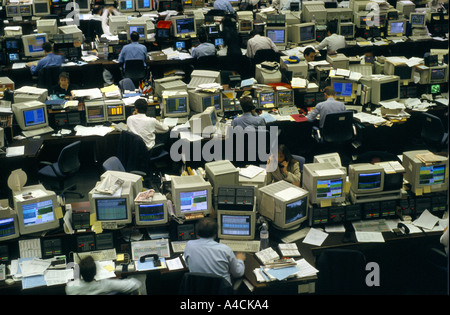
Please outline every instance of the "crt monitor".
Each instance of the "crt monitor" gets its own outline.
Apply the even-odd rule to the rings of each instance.
[[[85,102],[84,107],[85,105],[86,121],[88,123],[96,123],[105,122],[107,119],[107,115],[104,101],[88,101],[90,102]]]
[[[189,105],[191,110],[198,113],[203,112],[207,108],[211,106],[215,107],[217,113],[222,112],[222,107],[221,92],[213,93],[201,92],[193,90],[188,90],[189,98]]]
[[[118,4],[118,10],[121,12],[131,12],[135,11],[135,7],[134,0],[120,0]]]
[[[299,44],[307,43],[312,42],[316,40],[316,36],[315,31],[316,27],[315,23],[301,23],[299,26],[299,31],[300,35],[299,40]]]
[[[342,79],[331,79],[331,84],[336,93],[336,99],[343,100],[347,98],[355,98],[356,96],[355,89],[356,91],[356,85],[358,85],[354,82]]]
[[[400,80],[403,81],[407,81],[405,80],[411,81],[413,78],[413,73],[412,69],[414,69],[405,64],[401,64],[399,65],[395,65],[394,68],[394,75],[399,76]]]
[[[189,106],[189,98],[187,94],[183,92],[177,95],[165,96],[163,98],[163,117],[174,117],[172,118],[187,117],[190,111]]]
[[[6,15],[7,17],[11,17],[20,16],[20,9],[18,5],[7,5],[6,8]]]
[[[448,82],[448,65],[440,65],[442,66],[438,66],[430,67],[430,74],[429,76],[430,80],[430,84],[444,83]]]
[[[152,1],[150,0],[136,0],[136,5],[135,3],[136,9],[136,11],[151,11],[152,9]]]
[[[282,180],[259,188],[259,213],[274,223],[274,227],[281,229],[295,229],[299,227],[301,223],[307,220],[308,212],[309,191]]]
[[[396,20],[390,20],[386,23],[388,23],[387,28],[387,36],[400,36],[405,34],[406,30],[406,21]]]
[[[19,229],[20,235],[42,232],[57,228],[61,225],[57,216],[56,212],[59,205],[55,193],[51,191],[47,191],[42,185],[31,186],[25,187],[18,193],[14,197],[14,208],[18,217]],[[23,198],[24,194],[29,194],[36,197],[27,199]]]
[[[33,3],[33,14],[36,16],[45,16],[50,14],[50,4],[48,0],[34,0]]]
[[[163,224],[168,222],[168,203],[167,198],[163,195],[159,193],[155,193],[151,201],[147,202],[135,201],[135,217],[136,225],[152,225]]]
[[[422,28],[426,26],[426,13],[411,12],[409,18],[409,22],[412,28]]]
[[[75,0],[75,1],[78,5],[81,13],[87,13],[91,11],[91,1],[89,0]],[[64,4],[64,0],[62,1]]]
[[[0,210],[0,242],[6,240],[18,238],[20,236],[19,232],[19,228],[17,215],[16,212],[9,208],[7,208],[3,210]]]
[[[190,129],[193,134],[201,134],[206,136],[214,133],[214,128],[217,122],[217,117],[216,112],[214,106],[210,106],[201,113],[193,115],[189,120]]]
[[[127,30],[128,17],[124,15],[111,15],[109,18],[109,26],[111,34],[116,35],[120,33],[121,32],[126,32]]]
[[[349,174],[350,188],[354,193],[359,194],[363,194],[379,192],[383,191],[384,187],[384,168],[381,166],[368,163],[349,164],[348,170]]]
[[[410,184],[412,193],[418,194],[424,192],[434,192],[447,191],[448,187],[448,158],[443,156],[434,156],[439,158],[438,161],[426,164],[419,159],[416,155],[423,155],[428,154],[432,155],[434,154],[427,150],[416,150],[414,151],[407,151],[403,153],[403,158],[402,163],[405,169],[404,179]]]
[[[238,32],[243,33],[248,33],[252,31],[253,29],[253,22],[250,20],[239,20],[238,23]]]
[[[276,96],[276,102],[278,107],[290,106],[294,106],[295,105],[294,100],[294,90],[290,89],[280,89],[275,92]]]
[[[257,92],[257,96],[258,108],[264,109],[268,109],[272,108],[277,107],[275,95],[275,91],[271,90],[269,91],[263,91]]]
[[[355,33],[355,26],[353,23],[349,22],[345,23],[340,23],[339,26],[339,34],[343,36],[347,39],[350,39],[354,37]]]
[[[15,119],[22,131],[32,130],[37,129],[43,128],[48,126],[48,122],[47,109],[45,104],[38,101],[28,101],[30,102],[18,103],[14,104],[13,109]]]
[[[310,192],[310,204],[336,204],[344,202],[346,198],[344,191],[344,187],[346,179],[346,172],[342,169],[335,168],[331,163],[308,163],[304,164],[303,173],[303,187]]]
[[[184,36],[189,36],[194,35],[195,37],[197,33],[195,20],[194,17],[178,16],[176,16],[171,18],[173,27],[174,27],[174,35],[175,37]]]
[[[125,112],[125,105],[123,101],[119,100],[116,100],[112,101],[105,101],[107,120],[110,121],[122,121],[126,119]]]
[[[43,43],[48,41],[48,36],[44,33],[41,33],[37,34],[23,35],[22,38],[24,51],[24,55],[27,57],[41,57],[45,55],[45,53],[42,47]]]
[[[130,24],[130,22],[127,26],[127,34],[128,40],[132,39],[130,37],[132,32],[137,32],[139,35],[139,41],[145,41],[147,38],[147,27],[146,23],[138,24]]]
[[[391,75],[387,75],[377,78],[373,78],[371,81],[371,103],[379,106],[379,102],[388,101],[398,101],[400,98],[400,79],[398,76]]]
[[[212,204],[212,185],[208,182],[200,175],[193,175],[189,176],[172,176],[171,186],[172,198],[175,215],[178,217],[185,218],[191,215],[201,215],[205,216],[211,214]]]
[[[256,220],[256,212],[254,211],[221,210],[217,210],[218,236],[219,239],[229,239],[248,240],[252,240],[255,238]]]
[[[285,46],[287,42],[287,32],[285,27],[266,27],[266,36],[269,37],[276,46]]]

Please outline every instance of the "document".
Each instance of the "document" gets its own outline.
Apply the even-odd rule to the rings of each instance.
[[[259,174],[266,171],[265,170],[265,169],[254,165],[250,165],[245,168],[241,168],[239,171],[239,175],[240,175],[247,178],[253,178]]]
[[[301,256],[301,255],[296,244],[294,243],[284,244],[280,243],[278,246],[282,256],[286,257]]]
[[[355,232],[355,235],[358,242],[385,242],[381,232]]]
[[[176,257],[178,258],[167,260],[166,261],[166,262],[168,269],[172,271],[172,270],[176,270],[183,269],[184,267],[181,261],[180,257]]]
[[[268,269],[264,269],[265,273],[270,275],[278,280],[283,280],[291,276],[296,274],[299,270],[297,267],[298,266],[291,266],[289,267],[280,268],[274,269],[276,268]]]
[[[296,261],[299,271],[295,274],[297,278],[301,278],[315,276],[318,272],[319,271],[315,268],[304,259],[299,259],[301,260]]]
[[[328,236],[328,233],[326,233],[318,229],[313,228],[312,227],[306,236],[303,241],[303,243],[309,244],[317,246],[321,246],[322,244]]]
[[[18,146],[14,147],[7,147],[6,150],[6,157],[11,157],[20,156],[24,155],[25,146]]]
[[[439,219],[439,218],[430,213],[428,210],[425,210],[420,216],[420,217],[413,222],[414,225],[420,227],[422,227],[429,230],[433,229],[434,226],[438,223]]]

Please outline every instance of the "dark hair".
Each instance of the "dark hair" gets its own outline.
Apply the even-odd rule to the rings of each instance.
[[[304,52],[304,56],[308,56],[312,53],[315,53],[315,49],[311,47],[306,47],[308,48],[305,48]]]
[[[232,18],[228,14],[227,17],[226,15],[222,21],[222,23],[223,27],[232,28],[232,29],[236,29],[236,24]]]
[[[97,271],[95,262],[92,256],[86,256],[79,261],[79,266],[80,274],[84,281],[89,282],[93,281]]]
[[[338,26],[337,21],[338,20],[332,20],[327,23],[327,31],[328,31],[332,34],[337,33]]]
[[[43,50],[47,53],[51,52],[53,49],[53,47],[51,43],[49,42],[44,42],[42,46]]]
[[[100,13],[103,8],[102,6],[98,5],[97,5],[93,7],[92,12],[93,15],[98,14]]]
[[[286,145],[282,144],[279,144],[278,149],[278,151],[282,153],[284,155],[285,161],[286,161],[290,164],[291,162],[295,162],[296,160],[293,158],[291,153],[289,149]]]
[[[324,93],[330,96],[335,96],[336,94],[335,90],[330,86],[327,86],[326,88],[325,86]]]
[[[253,29],[250,33],[250,37],[252,37],[256,35],[262,35],[262,33],[256,29]]]
[[[196,225],[196,231],[198,236],[202,238],[211,238],[215,236],[217,234],[218,226],[217,222],[213,219],[209,217],[208,217],[201,219]]]
[[[252,111],[255,107],[253,103],[253,100],[251,96],[247,95],[240,98],[240,104],[242,109],[244,113]]]
[[[200,28],[198,32],[197,33],[198,38],[201,43],[203,43],[207,41],[207,34],[205,29],[204,28]]]
[[[130,35],[130,37],[131,41],[135,42],[139,41],[139,33],[138,33],[135,31],[133,31]]]
[[[140,98],[136,100],[134,104],[136,109],[137,109],[138,113],[146,113],[148,108],[148,104],[146,100],[142,98]]]
[[[68,80],[69,80],[69,74],[66,72],[61,72],[59,75],[59,79],[64,78]]]

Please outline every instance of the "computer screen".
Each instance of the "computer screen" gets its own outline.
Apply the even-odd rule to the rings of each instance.
[[[410,20],[411,27],[424,27],[426,23],[426,14],[424,13],[419,13],[411,12],[410,15]]]
[[[175,114],[187,114],[188,112],[187,110],[188,106],[187,97],[169,97],[165,99],[165,113],[166,115]]]
[[[238,22],[239,24],[239,32],[248,32],[252,31],[252,21],[248,20],[242,20]]]
[[[23,111],[25,127],[32,127],[38,125],[46,124],[46,121],[45,108],[40,108]]]
[[[277,103],[278,107],[295,105],[294,104],[294,92],[292,89],[289,89],[285,90],[279,90],[276,92],[277,96]]]
[[[407,24],[403,21],[388,21],[388,36],[390,36],[403,35],[405,32],[405,24]]]
[[[256,222],[255,218],[256,216],[255,212],[251,211],[244,211],[222,210],[217,210],[218,220],[218,226],[219,230],[218,234],[218,238],[223,239],[234,239],[245,240],[254,239],[255,236]]]
[[[207,200],[208,192],[205,188],[204,190],[185,192],[180,192],[180,203],[181,201],[180,208],[182,213],[207,210],[208,204]]]
[[[107,117],[107,114],[105,110],[105,106],[104,102],[100,102],[95,101],[91,102],[86,102],[85,104],[86,120],[87,123],[93,123],[102,122],[106,121]]]
[[[219,94],[214,94],[216,95],[208,96],[203,96],[202,99],[202,104],[204,109],[205,109],[211,106],[214,106],[217,111],[220,111],[221,109],[221,95]]]
[[[366,193],[379,192],[383,190],[384,186],[384,170],[382,166],[372,164],[368,163],[360,163],[358,164],[353,164],[349,165],[349,173],[350,187],[353,192],[358,193]]]
[[[396,75],[400,77],[400,80],[411,80],[412,78],[412,67],[410,67],[406,65],[396,65],[394,68],[394,75]]]
[[[126,220],[128,217],[127,202],[126,198],[96,198],[95,201],[96,217],[98,221],[113,221],[120,220],[118,221]]]
[[[7,209],[5,210],[0,210],[0,242],[6,240],[13,239],[19,237],[19,230],[18,221],[16,213],[12,210],[11,209]]]
[[[216,47],[220,47],[224,45],[224,43],[223,38],[215,38],[214,42]]]
[[[349,82],[345,83],[346,82],[334,82],[333,87],[338,97],[339,96],[345,97],[349,97],[352,95],[353,91],[353,83]]]
[[[317,180],[316,192],[316,196],[318,199],[322,199],[337,198],[342,197],[343,193],[343,180],[341,179],[323,179],[321,180]]]
[[[43,49],[42,46],[46,41],[47,43],[47,34],[43,33],[39,33],[41,34],[23,35],[22,38],[24,51],[24,55],[28,57],[38,57],[46,55]]]
[[[435,68],[430,68],[430,83],[438,83],[445,82],[446,80],[446,73],[448,69],[446,65],[445,67]]]
[[[124,120],[126,119],[125,114],[125,106],[123,102],[118,102],[120,103],[106,103],[106,107],[107,111],[106,110],[107,116],[107,120],[110,121],[117,121]]]
[[[120,0],[118,9],[122,12],[130,11],[134,11],[134,0]]]
[[[21,16],[20,15],[19,6],[15,5],[7,5],[6,7],[7,13],[7,17]]]
[[[276,107],[275,98],[275,92],[273,91],[270,91],[266,92],[259,92],[258,97],[258,104],[260,108],[271,108]]]
[[[20,45],[19,40],[15,39],[5,39],[5,46],[7,50],[11,50],[20,49]]]
[[[302,219],[306,217],[307,211],[307,201],[305,198],[286,204],[285,224],[288,225],[292,223]]]
[[[144,11],[151,10],[152,8],[152,2],[149,0],[137,0],[136,3],[136,8],[139,12],[139,10]]]
[[[395,80],[397,81],[382,83],[380,86],[380,101],[385,101],[399,98],[399,80]]]
[[[45,104],[38,101],[31,101],[23,103],[18,103],[14,104],[13,109],[14,115],[18,124],[20,128],[24,131],[42,128],[48,126],[48,122],[47,109]]]
[[[300,24],[300,30],[299,28],[300,34],[300,39],[299,44],[304,43],[310,42],[315,40],[315,25],[310,23],[303,23],[305,24]]]
[[[39,1],[35,0],[33,3],[33,11],[35,16],[44,16],[50,14],[50,6],[48,1]]]
[[[266,36],[270,38],[273,42],[275,44],[285,44],[286,42],[286,29],[273,29],[267,28],[266,31]]]
[[[139,220],[143,222],[151,222],[160,221],[164,220],[165,215],[164,210],[165,212],[164,203],[159,203],[157,204],[141,204],[137,205],[137,209],[136,210],[139,214]]]
[[[172,18],[175,22],[175,36],[180,36],[185,35],[196,34],[196,26],[194,17],[189,17],[187,18]]]
[[[176,176],[172,177],[172,197],[174,205],[174,210],[177,217],[185,217],[190,215],[199,214],[207,215],[211,212],[212,202],[212,187],[210,183],[204,180],[203,176],[197,175],[193,175],[189,176]]]
[[[176,49],[177,49],[181,50],[186,49],[186,42],[184,41],[177,41],[175,44]]]
[[[137,32],[139,35],[140,40],[145,40],[147,35],[147,27],[144,23],[144,25],[128,25],[129,32],[128,33],[130,36],[132,32]]]
[[[352,24],[341,24],[339,28],[340,30],[340,35],[345,36],[343,37],[349,38],[354,36],[354,25]]]
[[[441,88],[440,84],[433,84],[435,85],[431,85],[430,90],[431,94],[440,94],[441,92]]]
[[[156,37],[160,39],[166,39],[170,38],[170,29],[168,29],[158,28],[156,31]]]
[[[434,185],[443,184],[445,181],[445,175],[446,165],[442,164],[444,165],[420,166],[419,184],[422,185]]]
[[[331,201],[331,203],[339,203],[345,201],[346,197],[344,190],[344,186],[346,179],[346,172],[343,170],[335,167],[331,163],[327,162],[328,163],[310,163],[304,164],[303,179],[303,186],[310,192],[310,200],[312,204],[320,204],[323,202]]]

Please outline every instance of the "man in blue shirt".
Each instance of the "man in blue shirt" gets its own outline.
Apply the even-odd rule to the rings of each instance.
[[[214,9],[218,10],[222,10],[229,13],[234,14],[235,12],[235,11],[232,6],[228,0],[215,0],[214,3]]]
[[[318,103],[315,107],[312,112],[311,112],[306,116],[307,120],[311,122],[315,121],[316,117],[320,114],[320,121],[319,123],[320,129],[323,127],[326,115],[332,113],[340,112],[346,110],[344,103],[334,100],[336,93],[332,87],[328,86],[324,90],[324,94],[326,101]]]
[[[259,126],[265,126],[264,118],[261,117],[256,114],[256,108],[253,104],[252,96],[245,96],[240,98],[240,103],[243,113],[240,117],[233,118],[232,125],[234,127],[239,126],[244,129],[249,126],[255,128]]]
[[[193,48],[191,52],[191,56],[194,58],[198,58],[206,56],[212,56],[216,55],[216,49],[214,45],[214,44],[208,42],[207,40],[207,36],[206,32],[203,28],[198,31],[198,38],[200,42],[200,43],[197,47]]]
[[[30,69],[32,75],[37,75],[40,70],[46,67],[55,66],[60,66],[63,64],[64,60],[62,56],[54,54],[52,44],[49,42],[44,42],[42,46],[43,49],[45,54],[45,57],[39,61],[36,65],[32,62],[27,63],[27,65]]]
[[[122,49],[118,59],[119,63],[125,68],[125,64],[127,60],[137,60],[141,59],[143,62],[143,66],[147,65],[146,64],[147,56],[147,49],[145,45],[139,43],[139,34],[136,32],[132,32],[130,35],[131,43],[124,46]]]

